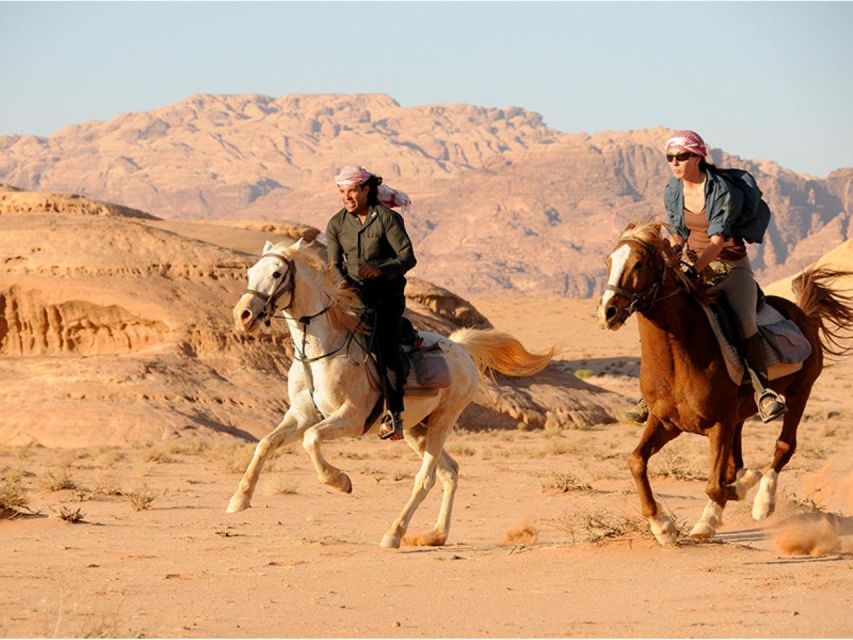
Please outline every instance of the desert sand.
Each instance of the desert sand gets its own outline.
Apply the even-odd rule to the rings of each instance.
[[[275,637],[537,637],[546,636],[833,637],[853,635],[853,361],[845,358],[821,376],[801,425],[798,452],[779,478],[777,512],[764,522],[752,521],[750,501],[728,503],[720,532],[711,542],[693,543],[685,535],[704,507],[708,444],[701,436],[683,435],[650,461],[651,479],[659,501],[675,516],[682,542],[661,548],[648,532],[626,463],[641,428],[619,418],[637,397],[640,348],[635,319],[615,334],[598,328],[594,299],[491,296],[463,300],[427,282],[411,280],[409,306],[419,324],[447,331],[460,322],[489,322],[538,352],[559,344],[556,362],[531,381],[490,380],[447,442],[461,469],[451,534],[445,547],[380,550],[378,542],[407,499],[419,461],[405,444],[368,437],[331,443],[326,457],[352,475],[353,494],[340,494],[318,483],[301,445],[282,448],[264,469],[251,509],[229,516],[224,511],[258,439],[273,427],[285,409],[289,339],[277,325],[251,339],[234,334],[229,312],[245,285],[243,271],[266,238],[305,235],[304,226],[265,228],[153,220],[130,211],[75,204],[67,210],[18,210],[0,215],[2,351],[0,355],[0,502],[7,507],[0,513],[0,636]],[[743,439],[747,466],[767,466],[780,425],[749,422]],[[415,516],[410,532],[428,530],[438,510],[440,492],[435,488]],[[831,254],[843,268],[850,256],[849,243]]]
[[[800,449],[780,478],[778,510],[767,522],[753,522],[747,503],[728,503],[725,524],[713,542],[662,548],[647,534],[625,460],[639,436],[639,426],[623,423],[581,429],[455,431],[448,448],[460,463],[460,485],[451,537],[446,547],[379,550],[378,541],[406,498],[418,463],[403,443],[385,443],[373,438],[339,442],[328,447],[329,458],[352,474],[354,492],[344,496],[318,484],[301,447],[284,449],[263,473],[252,509],[232,516],[223,512],[253,447],[231,439],[160,440],[133,447],[91,446],[80,448],[2,447],[0,469],[26,487],[31,514],[0,522],[4,543],[0,595],[0,631],[4,636],[351,637],[523,637],[552,636],[831,637],[852,635],[853,549],[853,408],[850,403],[851,362],[842,363],[821,378],[801,429]],[[543,348],[559,336],[564,346],[559,358],[593,373],[588,380],[628,395],[636,385],[638,350],[635,321],[615,335],[597,329],[592,300],[491,298],[472,301],[499,328],[513,332],[532,348]],[[683,534],[702,511],[707,442],[686,434],[652,460],[652,481],[661,501],[676,514]],[[768,463],[778,426],[749,423],[744,444],[748,465]],[[435,489],[414,518],[413,530],[428,529],[438,509]]]

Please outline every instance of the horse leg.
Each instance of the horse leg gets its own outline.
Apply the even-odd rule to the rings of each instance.
[[[776,493],[778,474],[787,463],[795,452],[797,443],[796,434],[809,394],[810,389],[804,392],[800,390],[796,396],[792,395],[788,400],[788,412],[784,415],[782,431],[777,440],[771,468],[762,478],[753,503],[752,516],[754,520],[761,520],[770,516],[775,511]]]
[[[452,509],[458,482],[458,464],[443,448],[438,461],[437,475],[442,484],[442,498],[438,518],[434,527],[431,531],[420,534],[404,536],[403,543],[414,546],[441,546],[445,544],[449,532]],[[406,432],[406,442],[422,458],[426,444],[426,428],[419,427],[415,430]]]
[[[447,435],[459,416],[462,410],[443,410],[439,408],[431,414],[429,418],[423,454],[421,467],[415,476],[412,493],[401,513],[391,526],[380,542],[380,546],[384,548],[398,548],[414,513],[425,498],[435,481],[437,470]],[[453,493],[449,497],[450,501],[446,513],[447,522],[444,526],[444,534],[449,526],[450,509],[452,505]]]
[[[267,457],[283,444],[296,439],[302,431],[294,411],[291,407],[286,413],[282,420],[274,430],[259,441],[255,449],[252,459],[242,477],[235,492],[229,502],[226,513],[233,513],[241,511],[249,507],[264,463]]]
[[[661,421],[653,415],[649,415],[645,428],[640,441],[629,457],[629,466],[639,494],[643,515],[648,519],[650,528],[656,539],[661,545],[674,544],[676,535],[675,526],[671,519],[661,511],[654,497],[647,474],[647,466],[649,458],[663,448],[665,444],[677,437],[681,432],[675,429],[666,429]]]
[[[761,478],[761,471],[744,468],[742,452],[742,431],[744,422],[740,421],[735,427],[734,438],[726,472],[727,499],[738,501],[744,499],[747,493]]]
[[[706,490],[709,499],[700,518],[694,526],[690,533],[691,538],[702,540],[711,539],[722,522],[722,515],[727,499],[727,492],[725,484],[726,466],[732,449],[734,430],[732,426],[722,423],[718,423],[709,431],[709,445],[711,461],[708,484]]]
[[[313,464],[319,481],[345,493],[352,493],[352,481],[346,473],[326,461],[320,450],[321,442],[343,437],[355,437],[361,435],[362,431],[361,422],[352,415],[352,407],[344,404],[340,409],[330,416],[305,430],[302,444]]]

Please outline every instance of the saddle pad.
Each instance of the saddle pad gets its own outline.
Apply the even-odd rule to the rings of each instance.
[[[422,388],[433,389],[450,387],[451,381],[450,371],[443,352],[439,349],[434,350],[422,350],[413,352],[409,354],[411,366],[409,375],[406,382],[406,388]]]
[[[766,355],[768,368],[768,380],[774,380],[791,374],[802,368],[802,363],[810,354],[811,349],[809,345],[808,353],[798,361],[790,363],[791,357],[780,357],[779,352],[768,344],[767,333],[776,333],[777,326],[785,324],[787,339],[794,339],[784,317],[774,308],[769,304],[765,302],[757,312],[757,321],[762,337]],[[709,306],[701,305],[704,311],[721,349],[729,376],[734,383],[740,386],[743,382],[746,372],[737,350],[724,336],[716,316]],[[797,348],[801,349],[802,342],[809,343],[795,325],[791,323],[801,338],[797,343]]]

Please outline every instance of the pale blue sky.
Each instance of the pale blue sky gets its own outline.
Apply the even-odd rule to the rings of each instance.
[[[125,112],[150,110],[196,93],[258,93],[276,96],[293,93],[386,92],[404,106],[458,102],[500,107],[519,106],[540,112],[548,125],[566,132],[637,129],[658,126],[697,129],[711,145],[751,159],[775,159],[787,168],[822,176],[836,168],[853,166],[853,2],[743,2],[555,2],[533,3],[352,2],[22,3],[0,2],[0,88],[0,134],[48,135],[66,125],[87,120],[105,120]]]

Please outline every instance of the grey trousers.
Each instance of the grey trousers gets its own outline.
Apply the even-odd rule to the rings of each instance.
[[[748,256],[737,260],[716,260],[709,265],[716,272],[729,272],[720,282],[708,290],[722,293],[737,315],[740,321],[743,338],[749,338],[758,332],[756,317],[757,289],[752,268]]]

